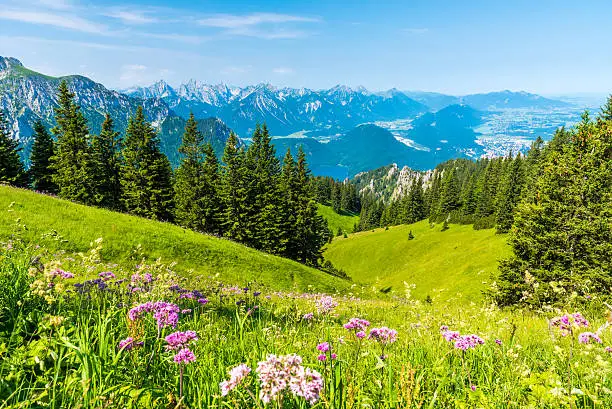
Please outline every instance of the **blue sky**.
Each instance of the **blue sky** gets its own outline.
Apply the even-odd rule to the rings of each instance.
[[[0,55],[18,57],[26,66],[50,75],[83,74],[116,89],[149,84],[161,78],[174,85],[192,78],[211,83],[223,82],[239,85],[267,82],[280,86],[327,88],[339,83],[379,90],[395,87],[404,90],[423,90],[459,94],[507,89],[552,94],[587,92],[606,93],[612,91],[612,27],[608,20],[612,12],[612,1],[590,1],[588,8],[576,1],[371,1],[188,1],[128,0],[124,1],[48,0],[0,0]]]

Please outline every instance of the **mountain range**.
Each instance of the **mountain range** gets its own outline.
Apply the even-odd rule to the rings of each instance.
[[[124,133],[129,119],[139,105],[143,106],[146,117],[159,132],[162,149],[176,167],[179,161],[178,150],[186,117],[192,111],[198,120],[198,126],[219,156],[232,129],[247,143],[256,123],[266,123],[272,134],[280,157],[288,149],[303,146],[308,155],[314,173],[342,178],[392,163],[417,169],[430,169],[441,161],[458,156],[478,156],[483,152],[476,142],[478,135],[474,130],[487,112],[509,109],[553,110],[572,106],[566,102],[545,98],[534,94],[507,91],[459,96],[427,92],[405,92],[395,89],[382,92],[371,92],[362,87],[352,88],[342,85],[322,90],[302,88],[279,88],[266,84],[238,87],[223,84],[211,85],[195,80],[173,87],[161,80],[148,87],[138,87],[120,91],[112,90],[86,77],[78,75],[52,77],[27,69],[18,59],[0,56],[0,108],[6,113],[13,136],[21,141],[24,148],[22,155],[27,159],[32,143],[32,126],[39,119],[49,128],[54,125],[54,108],[57,103],[57,87],[65,79],[87,118],[92,133],[98,133],[105,114],[109,113],[114,118],[117,130]],[[393,127],[399,122],[403,132],[396,132]]]

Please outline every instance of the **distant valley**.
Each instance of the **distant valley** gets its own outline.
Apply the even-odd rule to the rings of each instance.
[[[28,69],[17,59],[0,57],[0,108],[7,114],[13,136],[22,142],[24,159],[29,154],[33,123],[40,118],[49,128],[54,125],[53,108],[57,102],[55,93],[61,80],[66,80],[87,118],[92,132],[99,132],[104,113],[110,113],[122,133],[125,129],[129,115],[141,104],[146,115],[160,133],[162,148],[174,165],[178,164],[178,148],[186,118],[192,111],[198,120],[198,126],[220,157],[228,136],[233,129],[247,145],[255,123],[266,123],[273,135],[278,155],[282,157],[287,149],[296,150],[300,145],[305,150],[314,173],[318,175],[329,175],[340,179],[393,163],[415,169],[431,169],[444,160],[457,157],[499,156],[511,152],[524,151],[538,135],[548,140],[558,127],[571,125],[577,122],[583,109],[590,108],[580,101],[552,99],[529,93],[506,91],[459,96],[427,92],[405,92],[395,89],[382,92],[371,92],[361,87],[355,88],[339,85],[327,90],[277,88],[267,83],[239,88],[223,84],[209,85],[194,79],[174,88],[162,80],[148,87],[138,87],[120,91],[110,90],[84,76],[51,77]]]

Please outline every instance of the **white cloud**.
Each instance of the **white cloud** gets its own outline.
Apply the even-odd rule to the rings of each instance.
[[[151,75],[148,71],[148,67],[144,65],[138,64],[128,64],[121,67],[121,73],[119,79],[120,83],[124,85],[138,85],[147,84],[151,82]]]
[[[311,33],[301,30],[290,29],[283,27],[290,24],[305,23],[316,23],[322,21],[318,18],[272,13],[255,13],[246,15],[216,14],[196,21],[202,26],[223,29],[223,34],[229,35],[240,36],[254,37],[266,39],[284,39],[304,37]]]
[[[317,18],[313,18],[291,15],[272,13],[254,13],[247,15],[215,14],[209,17],[198,20],[199,24],[204,26],[229,29],[236,29],[255,26],[266,23],[273,23],[277,24],[281,23],[300,22],[308,22],[312,23],[321,21]]]
[[[36,3],[37,4],[50,9],[63,10],[70,10],[74,9],[74,5],[72,1],[66,0],[37,0]]]
[[[234,75],[238,74],[238,75],[246,73],[250,71],[253,67],[250,65],[246,66],[229,66],[222,69],[221,69],[220,73],[224,75]]]
[[[109,17],[121,20],[124,24],[149,24],[159,22],[157,18],[152,17],[143,12],[124,10],[116,10],[109,13],[105,14],[108,18]]]
[[[277,67],[277,68],[272,69],[273,73],[281,75],[289,75],[294,73],[295,72],[292,68],[286,67]]]
[[[0,9],[0,19],[16,21],[34,24],[46,25],[88,33],[99,34],[107,34],[107,30],[105,26],[79,17],[73,15],[57,14],[53,13],[11,9]]]
[[[405,28],[400,31],[410,34],[419,35],[425,34],[429,32],[429,29],[427,28]]]
[[[151,33],[145,32],[136,32],[132,33],[140,37],[147,38],[175,41],[193,44],[199,44],[206,41],[210,40],[210,37],[202,36],[189,35],[173,34]]]

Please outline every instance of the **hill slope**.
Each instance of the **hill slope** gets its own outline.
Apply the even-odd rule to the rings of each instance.
[[[459,293],[467,300],[482,300],[481,292],[485,287],[484,282],[490,281],[490,274],[496,271],[498,260],[508,255],[510,251],[504,235],[496,235],[493,230],[474,230],[471,225],[451,225],[449,230],[441,232],[441,226],[437,225],[432,229],[426,220],[415,224],[391,227],[386,231],[382,229],[350,235],[348,239],[337,238],[328,247],[324,255],[337,267],[345,271],[357,284],[373,284],[379,289],[390,286],[394,292],[404,292],[404,282],[417,285],[412,294],[418,299],[422,299],[429,295],[434,296],[437,290],[444,290],[440,297],[447,299]],[[413,232],[415,239],[408,240],[409,230]]]
[[[334,211],[331,206],[319,204],[318,207],[318,214],[322,216],[327,220],[329,228],[330,228],[335,236],[339,228],[347,234],[353,232],[355,225],[359,223],[359,215],[354,214],[350,213],[339,214]]]
[[[295,262],[260,252],[230,241],[193,232],[176,226],[100,209],[84,206],[23,190],[0,186],[0,241],[4,241],[13,233],[16,220],[27,226],[26,239],[30,242],[44,244],[53,251],[62,250],[72,253],[87,251],[92,241],[100,237],[104,238],[103,260],[127,267],[133,266],[136,262],[129,257],[140,244],[148,260],[160,258],[166,262],[177,262],[175,271],[194,279],[219,274],[219,280],[229,284],[244,284],[251,282],[273,289],[312,289],[318,291],[333,292],[347,286],[346,282]],[[52,238],[42,239],[43,235],[55,230],[65,241]]]

